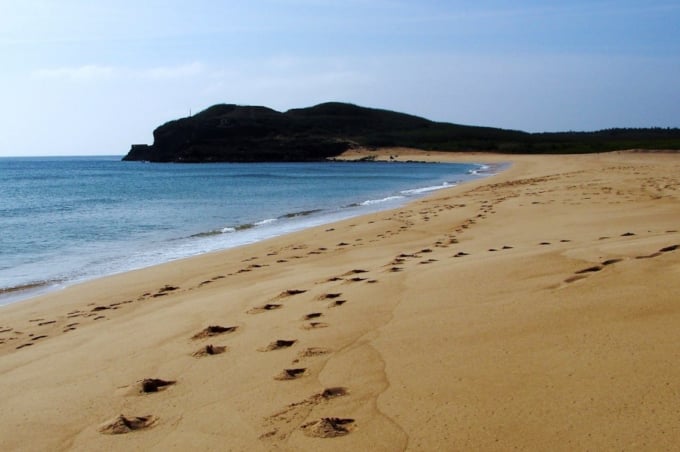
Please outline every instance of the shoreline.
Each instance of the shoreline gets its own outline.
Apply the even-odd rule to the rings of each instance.
[[[0,329],[0,392],[5,408],[0,415],[0,447],[4,450],[181,450],[189,448],[247,450],[335,450],[360,449],[396,450],[621,449],[650,450],[671,449],[680,439],[676,394],[680,392],[680,369],[677,364],[680,281],[680,161],[675,154],[622,152],[590,155],[542,156],[455,154],[392,149],[379,151],[378,158],[465,159],[494,163],[512,161],[512,166],[499,174],[438,191],[400,207],[305,230],[249,245],[103,278],[3,307]],[[140,383],[149,377],[175,382],[155,393],[142,393]],[[122,422],[118,415],[137,420],[139,429],[125,434],[106,434]]]
[[[118,265],[104,269],[105,273],[78,270],[72,277],[66,274],[55,276],[51,279],[36,279],[14,286],[0,287],[0,307],[27,300],[31,298],[61,290],[67,287],[118,274],[122,274],[178,260],[200,256],[207,253],[218,252],[255,243],[311,228],[330,224],[347,219],[396,208],[439,190],[452,187],[480,177],[488,177],[489,168],[485,169],[483,165],[473,161],[464,163],[479,165],[479,170],[470,170],[465,178],[441,185],[417,187],[402,190],[385,199],[370,199],[347,205],[339,205],[335,207],[291,212],[277,217],[260,219],[251,223],[237,224],[168,239],[167,250],[158,249],[156,258],[148,258],[135,255],[136,264]],[[410,160],[379,160],[382,163],[415,163]],[[333,160],[339,163],[350,163],[358,160],[351,157]],[[209,243],[210,240],[220,240],[223,244]],[[181,242],[181,249],[171,250]],[[441,163],[458,163],[453,160]],[[421,161],[416,163],[440,163]],[[188,251],[195,247],[200,251]],[[502,170],[501,165],[495,169]],[[128,256],[128,261],[134,256]]]

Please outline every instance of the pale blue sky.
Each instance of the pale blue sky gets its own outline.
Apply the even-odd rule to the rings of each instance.
[[[235,1],[121,0],[0,0],[0,100],[0,155],[51,155],[126,154],[131,143],[152,143],[152,129],[165,122],[219,103],[266,105],[281,111],[328,101],[343,101],[406,112],[435,120],[534,131],[590,130],[612,127],[680,127],[680,3],[676,0],[542,1],[263,0]]]

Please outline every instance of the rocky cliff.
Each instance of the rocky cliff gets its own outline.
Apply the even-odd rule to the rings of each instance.
[[[310,161],[321,160],[338,155],[352,146],[416,146],[425,148],[444,144],[442,140],[454,137],[467,139],[471,148],[487,145],[490,132],[505,134],[514,138],[524,133],[487,128],[462,126],[435,122],[411,115],[341,103],[325,103],[309,108],[293,109],[282,113],[269,108],[256,106],[215,105],[193,116],[168,122],[154,130],[154,141],[152,145],[133,145],[124,160],[141,160],[157,162],[246,162],[269,161]]]
[[[339,155],[352,146],[374,147],[401,146],[443,151],[490,151],[510,153],[575,153],[598,152],[623,149],[680,149],[680,128],[645,128],[609,129],[593,132],[528,133],[519,131],[436,122],[412,115],[385,110],[362,107],[350,104],[333,102],[310,107],[279,112],[262,106],[215,105],[193,116],[171,121],[154,130],[154,141],[152,145],[133,145],[123,160],[139,160],[157,162],[242,162],[279,161],[316,161]]]

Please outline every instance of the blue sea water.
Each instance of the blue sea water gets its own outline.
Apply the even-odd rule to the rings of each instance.
[[[297,230],[400,205],[415,197],[480,176],[481,165],[453,164],[354,162],[226,164],[152,164],[140,162],[123,162],[116,157],[0,158],[0,304],[16,300],[30,293],[18,288],[56,288],[74,282],[152,265],[176,259],[250,243]]]

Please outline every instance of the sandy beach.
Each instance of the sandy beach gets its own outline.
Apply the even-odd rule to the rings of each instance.
[[[92,281],[0,308],[0,450],[216,450],[335,450],[412,451],[456,450],[677,450],[680,439],[680,153],[626,151],[591,155],[543,156],[439,153],[392,148],[371,154],[382,160],[513,163],[498,175],[440,191],[403,207],[298,232],[259,243]],[[363,158],[367,151],[346,153],[346,159]]]

